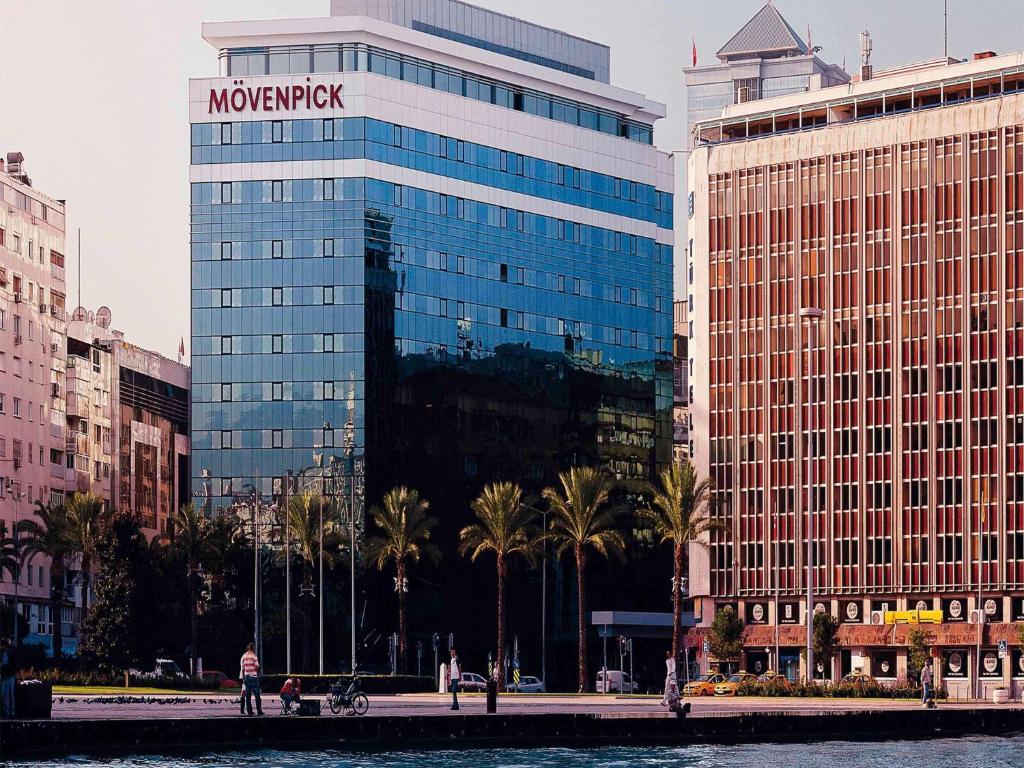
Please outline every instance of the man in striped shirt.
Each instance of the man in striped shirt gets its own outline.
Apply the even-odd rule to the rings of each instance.
[[[255,694],[257,715],[263,716],[259,677],[260,663],[254,649],[254,645],[250,641],[246,651],[241,658],[240,662],[245,690],[245,707],[249,716],[253,716],[252,697]]]

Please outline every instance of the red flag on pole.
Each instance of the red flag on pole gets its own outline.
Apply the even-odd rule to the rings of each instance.
[[[178,353],[179,363],[183,358],[185,353],[184,342],[183,337],[181,337],[179,347]]]
[[[697,51],[695,43],[695,38],[692,38],[692,66],[697,67]]]

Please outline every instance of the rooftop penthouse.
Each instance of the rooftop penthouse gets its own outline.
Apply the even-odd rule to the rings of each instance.
[[[863,68],[864,75],[847,84],[807,92],[727,106],[720,117],[699,122],[692,128],[695,146],[742,141],[823,128],[836,125],[960,104],[1024,92],[1024,50],[999,56],[989,52],[976,54],[972,60],[960,62],[954,59],[942,59],[872,73],[870,67]]]

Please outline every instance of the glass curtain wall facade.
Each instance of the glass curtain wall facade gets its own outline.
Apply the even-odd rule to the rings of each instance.
[[[215,511],[257,486],[265,496],[279,493],[287,479],[356,454],[364,470],[367,505],[399,482],[417,487],[440,510],[458,510],[454,531],[485,482],[514,479],[536,492],[570,465],[599,464],[634,491],[672,457],[672,163],[650,144],[653,125],[637,117],[659,105],[615,113],[585,89],[623,93],[581,77],[580,91],[552,83],[548,94],[515,85],[519,68],[536,67],[510,58],[505,85],[471,73],[471,55],[425,57],[427,48],[458,45],[424,35],[424,57],[391,55],[348,40],[334,45],[330,66],[309,46],[277,76],[271,49],[258,45],[221,50],[231,77],[193,82],[191,227],[193,358],[192,490]],[[313,82],[343,85],[344,108],[319,115],[297,107],[270,120],[252,109],[212,114],[210,91]],[[413,105],[397,120],[392,104]]]

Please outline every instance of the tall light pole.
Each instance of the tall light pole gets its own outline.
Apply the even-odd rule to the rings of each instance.
[[[356,653],[357,643],[356,614],[356,590],[355,586],[356,570],[356,535],[355,531],[357,466],[355,435],[355,384],[350,384],[347,399],[347,419],[345,424],[344,445],[350,471],[350,482],[348,507],[349,515],[350,551],[350,654],[351,674],[355,676],[357,661]]]
[[[286,485],[285,494],[284,514],[285,526],[285,564],[286,586],[286,674],[290,675],[292,671],[291,657],[291,631],[290,608],[291,593],[290,584],[290,537],[289,512],[287,496],[287,487]]]
[[[978,621],[976,643],[975,673],[976,679],[977,696],[979,700],[984,698],[981,671],[981,647],[986,617],[983,606],[982,589],[982,564],[985,520],[986,516],[985,508],[983,506],[980,510],[980,519],[978,543],[978,580],[977,613]]]
[[[818,343],[818,327],[824,314],[822,310],[817,308],[804,308],[800,310],[800,320],[806,324],[808,335],[808,445],[807,469],[808,479],[806,541],[806,650],[808,681],[812,680],[814,673],[813,630],[814,608],[813,604],[814,582],[814,515],[816,507],[816,494],[814,473],[817,438],[815,421],[816,396],[815,361]]]
[[[543,548],[542,563],[542,619],[541,623],[542,639],[541,664],[541,680],[544,684],[546,690],[547,681],[546,672],[546,619],[547,615],[546,606],[547,554],[547,543],[545,538],[542,543]],[[543,531],[545,537],[547,532],[547,519],[548,509],[542,511]]]
[[[323,548],[324,540],[323,518],[324,498],[321,494],[319,509],[319,620],[319,673],[322,677],[324,673],[324,583],[323,560]]]
[[[778,510],[776,507],[774,517],[775,524],[774,535],[774,556],[773,558],[774,582],[774,671],[778,674],[782,674],[779,647],[779,625],[780,621],[779,608],[780,575],[779,562],[779,542],[780,530]]]

